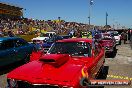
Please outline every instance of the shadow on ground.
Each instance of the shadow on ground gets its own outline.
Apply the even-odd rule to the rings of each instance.
[[[103,70],[100,72],[97,78],[98,79],[106,79],[108,74],[109,66],[104,66]]]
[[[117,53],[118,49],[115,49],[115,51],[110,53],[105,53],[105,57],[108,58],[115,58]]]
[[[99,81],[100,79],[105,80],[106,79],[108,74],[109,66],[104,66],[103,70],[100,72],[97,78]],[[92,88],[104,88],[104,86],[100,86],[98,87],[89,87]]]

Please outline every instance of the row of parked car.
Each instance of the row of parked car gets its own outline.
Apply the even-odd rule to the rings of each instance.
[[[95,36],[96,39],[80,38],[69,38],[71,37],[67,35],[65,36],[53,36],[44,40],[33,40],[33,44],[31,44],[20,38],[2,38],[0,39],[1,45],[1,49],[2,53],[1,54],[3,59],[1,59],[0,66],[3,66],[8,63],[12,63],[16,61],[20,61],[21,60],[27,63],[15,69],[8,74],[7,77],[8,88],[85,88],[85,87],[90,85],[90,80],[96,79],[100,73],[105,75],[104,71],[105,55],[106,52],[113,52],[116,46],[116,42],[114,38],[109,34],[107,33],[103,33],[105,34],[98,35]],[[39,44],[43,46],[41,46],[41,50],[37,47],[35,47]],[[47,45],[49,49],[50,50],[46,51],[42,48],[47,48]],[[31,61],[28,63],[26,62]]]

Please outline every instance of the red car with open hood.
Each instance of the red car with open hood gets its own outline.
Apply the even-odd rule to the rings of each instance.
[[[104,54],[105,53],[104,48],[102,48],[100,44],[96,42],[96,44],[93,40],[89,39],[78,38],[74,38],[72,39],[68,39],[60,40],[54,43],[51,47],[47,54],[44,54],[37,60],[32,61],[24,65],[17,68],[9,73],[7,76],[8,87],[11,88],[86,88],[86,87],[82,85],[86,85],[85,84],[82,80],[83,79],[89,79],[89,80],[96,79],[97,76],[100,71],[102,71],[103,66],[105,61]],[[86,81],[88,82],[88,80],[85,80]]]

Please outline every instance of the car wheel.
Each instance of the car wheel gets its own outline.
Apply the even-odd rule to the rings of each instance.
[[[88,86],[90,82],[89,81],[87,78],[83,77],[82,79],[81,77],[80,84],[81,86],[86,87]]]
[[[116,45],[114,48],[114,53],[116,50]]]
[[[105,71],[104,68],[104,65],[103,65],[100,70],[99,75],[100,76],[97,78],[102,79],[104,78]]]

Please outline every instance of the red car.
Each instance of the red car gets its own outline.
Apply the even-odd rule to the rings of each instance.
[[[111,34],[107,33],[103,33],[102,36],[101,40],[100,41],[100,42],[105,49],[105,52],[108,53],[112,53],[113,54],[115,52],[116,48],[116,40],[115,39]]]
[[[86,85],[84,81],[81,80],[84,79],[87,83],[89,82],[88,80],[96,79],[96,78],[101,70],[102,71],[104,64],[105,60],[104,56],[105,51],[98,42],[94,43],[94,41],[90,39],[76,38],[72,38],[74,39],[68,39],[60,40],[53,44],[47,54],[42,55],[38,60],[35,60],[24,65],[15,69],[8,74],[7,77],[8,88],[86,88]]]

